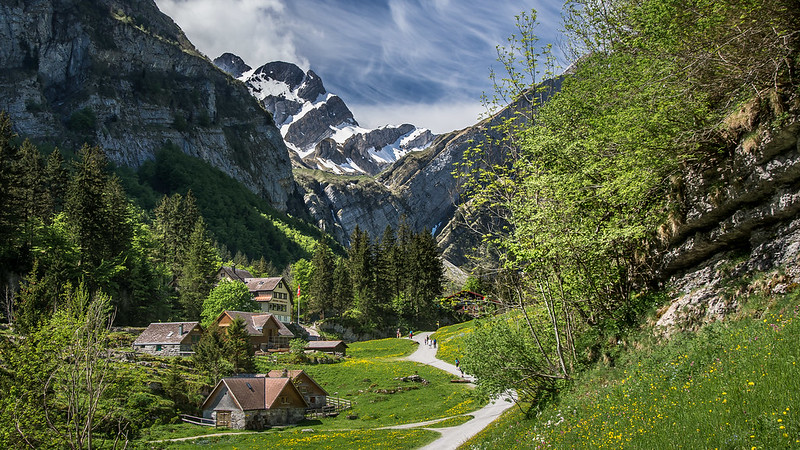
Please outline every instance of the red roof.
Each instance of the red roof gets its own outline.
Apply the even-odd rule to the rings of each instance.
[[[253,376],[246,376],[242,377],[230,377],[222,379],[203,403],[203,410],[206,405],[216,394],[221,389],[227,389],[234,401],[243,411],[254,410],[262,410],[284,406],[276,403],[277,399],[283,396],[287,397],[289,406],[300,407],[309,407],[303,397],[289,378],[273,378]]]
[[[268,321],[273,321],[277,327],[279,336],[294,337],[294,334],[279,320],[275,316],[271,314],[259,312],[225,311],[223,311],[215,322],[218,323],[223,315],[228,315],[231,319],[240,318],[244,321],[249,335],[254,336],[259,336],[263,334],[263,329]]]

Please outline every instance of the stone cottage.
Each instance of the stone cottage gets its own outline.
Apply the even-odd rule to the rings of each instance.
[[[194,352],[194,347],[199,341],[202,335],[202,329],[199,322],[169,322],[167,323],[151,323],[136,339],[132,344],[134,351],[163,356],[190,356]]]
[[[275,378],[262,375],[245,376],[224,378],[219,381],[202,405],[203,418],[214,420],[216,426],[237,429],[249,429],[258,430],[273,426],[291,424],[303,420],[308,405],[289,376]]]

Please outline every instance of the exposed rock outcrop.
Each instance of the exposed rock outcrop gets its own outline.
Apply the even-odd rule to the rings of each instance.
[[[757,273],[767,273],[770,278],[762,288],[768,293],[781,293],[800,282],[800,161],[800,124],[795,117],[778,130],[764,125],[744,139],[731,155],[690,171],[684,177],[685,212],[671,234],[670,249],[663,257],[660,271],[661,279],[672,288],[674,301],[661,312],[657,325],[658,333],[669,335],[677,330],[692,329],[704,323],[720,320],[739,307],[736,290],[742,287],[731,286],[728,280],[746,278]]]
[[[219,70],[197,51],[171,19],[160,12],[152,0],[96,0],[33,0],[24,2],[0,0],[0,108],[9,112],[17,132],[24,136],[57,143],[63,147],[76,147],[87,141],[102,146],[113,163],[135,167],[149,159],[169,141],[190,155],[204,159],[264,197],[276,208],[284,211],[295,190],[290,160],[280,134],[271,118],[251,95],[245,86]]]
[[[253,69],[245,63],[240,57],[231,53],[225,53],[213,60],[215,65],[230,75],[234,78],[239,78],[246,72],[247,72]]]

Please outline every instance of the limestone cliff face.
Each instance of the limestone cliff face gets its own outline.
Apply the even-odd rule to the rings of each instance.
[[[800,123],[795,112],[779,128],[764,124],[748,133],[732,153],[689,170],[682,179],[684,206],[681,216],[668,225],[669,248],[663,256],[660,271],[661,280],[672,290],[673,302],[661,311],[657,324],[658,333],[668,335],[679,329],[691,329],[704,323],[722,319],[727,314],[738,309],[737,294],[753,288],[740,283],[733,287],[727,280],[744,279],[757,273],[768,274],[760,289],[768,293],[783,293],[800,282],[800,149],[798,142]]]
[[[102,146],[113,163],[135,167],[149,159],[167,142],[177,145],[187,154],[204,159],[264,197],[276,208],[284,211],[295,190],[289,156],[280,134],[271,118],[251,95],[245,86],[222,72],[196,50],[170,18],[161,13],[152,0],[0,0],[0,104],[0,108],[9,112],[20,135],[54,142],[62,146],[77,146],[87,141]]]

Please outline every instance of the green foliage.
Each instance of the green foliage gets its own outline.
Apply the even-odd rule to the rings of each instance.
[[[797,312],[795,307],[776,310],[736,322],[712,324],[699,332],[677,336],[664,346],[626,351],[614,368],[597,367],[578,378],[572,388],[561,393],[559,401],[542,407],[534,418],[512,413],[469,443],[466,448],[506,447],[521,440],[536,445],[543,442],[561,448],[586,447],[672,448],[792,448],[797,447],[800,418],[794,405],[800,400],[799,365],[800,353],[793,339],[799,330]]]
[[[290,349],[291,361],[296,364],[304,363],[307,359],[305,354],[305,350],[307,343],[304,339],[292,339],[290,342]]]
[[[217,327],[207,328],[194,349],[195,352],[192,358],[195,367],[202,376],[213,386],[218,380],[233,373],[233,366],[225,356],[224,351],[225,342],[221,332]]]
[[[225,335],[225,341],[223,349],[227,359],[230,361],[233,368],[233,373],[237,374],[242,373],[253,373],[255,369],[254,364],[254,351],[253,347],[250,343],[250,337],[245,323],[242,318],[238,317],[226,328]]]
[[[216,280],[215,276],[220,266],[220,260],[211,243],[203,219],[199,218],[195,224],[188,241],[178,280],[178,285],[180,289],[180,301],[187,317],[198,317],[202,314],[208,313],[204,299],[207,295],[211,299],[212,288]],[[247,292],[246,285],[243,290]],[[206,315],[202,319],[206,321]],[[242,287],[238,286],[240,292]]]
[[[333,256],[324,240],[319,240],[317,245],[312,262],[311,262],[313,269],[310,287],[311,300],[309,303],[309,308],[310,312],[319,312],[324,320],[326,311],[331,311],[335,303],[334,292],[334,270],[335,264]]]
[[[313,251],[313,243],[321,237],[320,231],[307,223],[282,213],[269,206],[266,201],[250,191],[240,183],[203,161],[184,154],[172,143],[157,153],[154,161],[147,162],[138,170],[138,180],[129,180],[129,184],[141,186],[136,191],[147,197],[150,190],[165,195],[180,194],[185,196],[190,190],[196,199],[196,205],[206,222],[210,235],[234,254],[240,252],[250,260],[262,257],[280,269],[301,258],[310,258]],[[151,208],[155,206],[143,203],[144,207]]]
[[[642,2],[577,1],[568,3],[565,28],[581,53],[569,76],[543,83],[553,72],[549,46],[537,48],[535,12],[517,16],[519,33],[497,50],[506,76],[491,75],[496,84],[496,95],[487,103],[492,116],[487,140],[472,152],[460,175],[474,207],[490,215],[484,237],[487,248],[498,250],[507,275],[496,297],[522,314],[510,324],[494,323],[491,328],[508,352],[497,357],[518,359],[507,364],[525,369],[521,372],[505,371],[520,380],[539,379],[519,391],[535,397],[538,390],[552,391],[555,378],[570,379],[579,363],[576,335],[580,344],[592,346],[583,336],[611,334],[632,323],[644,309],[648,296],[635,293],[647,286],[654,274],[653,251],[669,239],[668,232],[657,233],[660,225],[679,210],[681,170],[705,152],[716,154],[726,143],[715,128],[729,106],[728,100],[747,92],[761,95],[769,90],[781,90],[793,68],[788,56],[796,53],[795,23],[798,12],[785,1],[754,2],[746,0],[730,5],[710,0],[690,5],[680,0],[650,0]],[[469,345],[474,356],[482,353],[477,339]],[[563,81],[559,94],[552,95],[550,88]],[[746,36],[762,45],[757,50]],[[764,23],[756,17],[776,17]],[[763,65],[751,71],[753,60]]]
[[[72,131],[84,133],[94,131],[96,127],[96,116],[93,110],[89,106],[71,113],[66,125]]]
[[[109,297],[102,294],[90,294],[83,284],[75,288],[66,285],[60,306],[50,319],[30,331],[24,339],[4,340],[0,345],[0,359],[3,368],[0,379],[5,395],[0,398],[3,410],[9,412],[0,419],[0,442],[4,447],[31,446],[39,448],[52,447],[92,448],[95,437],[113,437],[129,428],[124,411],[119,407],[128,394],[118,388],[126,382],[124,373],[115,370],[109,357],[106,337],[111,323]]]
[[[213,288],[208,296],[203,303],[202,315],[202,325],[207,328],[225,310],[236,311],[250,312],[259,310],[259,305],[253,300],[246,284],[236,281],[222,280],[217,286]]]

